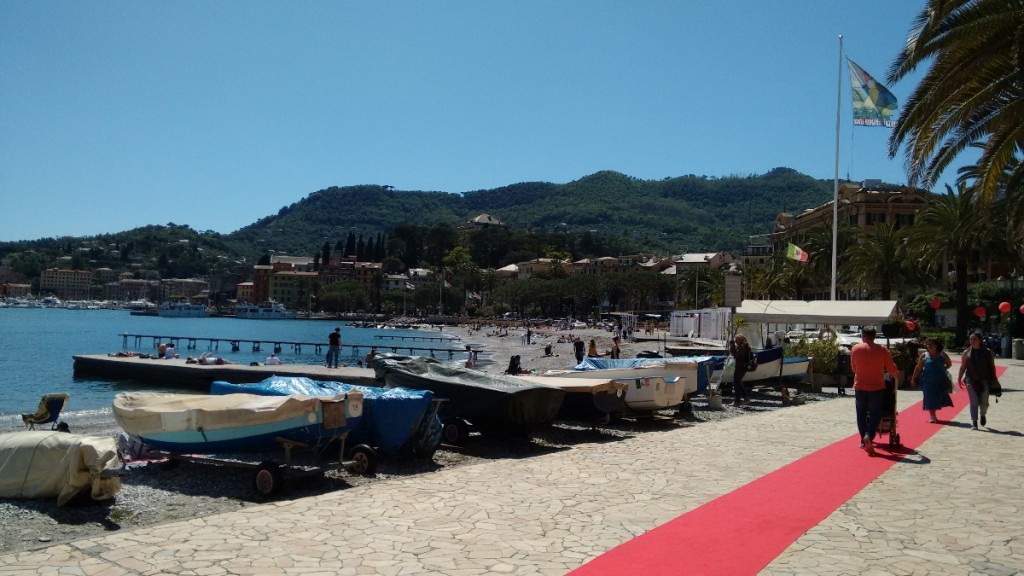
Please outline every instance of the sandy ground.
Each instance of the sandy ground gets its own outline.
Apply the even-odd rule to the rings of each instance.
[[[568,338],[582,338],[587,345],[593,338],[600,354],[607,355],[613,344],[613,333],[602,329],[564,330],[542,328],[532,330],[530,345],[525,344],[526,327],[508,328],[508,336],[500,335],[498,326],[485,324],[478,329],[462,327],[445,326],[444,332],[461,338],[466,343],[483,350],[481,358],[489,358],[491,362],[480,362],[476,369],[487,372],[503,372],[507,367],[512,355],[520,355],[522,369],[533,372],[540,372],[551,369],[570,369],[576,365],[573,342]],[[621,358],[634,358],[639,353],[646,351],[656,351],[661,353],[661,342],[654,340],[664,337],[664,331],[657,331],[653,334],[641,335],[642,340],[635,342],[621,341],[620,346]],[[549,343],[552,347],[552,356],[545,355],[545,348]]]

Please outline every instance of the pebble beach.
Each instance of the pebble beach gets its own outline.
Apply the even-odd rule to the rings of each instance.
[[[203,516],[263,504],[269,500],[252,490],[252,471],[239,468],[156,460],[128,461],[120,490],[112,502],[81,501],[57,508],[55,499],[35,500],[0,499],[0,553],[31,549],[108,532]],[[655,413],[651,419],[617,419],[604,425],[591,422],[558,421],[527,439],[501,440],[472,435],[465,447],[442,446],[430,460],[383,461],[374,477],[358,476],[343,470],[328,470],[325,474],[289,480],[283,492],[272,498],[285,499],[309,497],[391,478],[413,476],[499,458],[523,458],[586,443],[601,442],[613,437],[632,436],[667,427],[709,425],[718,420],[783,408],[779,392],[763,390],[755,394],[751,406],[713,410],[699,397],[692,404],[693,412],[680,418],[673,409]],[[490,373],[503,373],[511,356],[520,355],[523,369],[533,372],[570,368],[576,364],[569,336],[595,342],[602,355],[612,347],[612,332],[596,329],[571,330],[532,329],[530,345],[524,342],[525,327],[509,328],[507,336],[494,325],[474,327],[444,327],[443,331],[484,352],[481,357],[490,359],[475,368]],[[113,418],[100,416],[69,423],[72,433],[119,436],[121,432]],[[638,342],[621,342],[621,357],[629,359],[644,351],[660,351],[657,332]],[[834,396],[829,394],[804,394],[808,401],[824,400]],[[544,349],[551,344],[551,355]]]

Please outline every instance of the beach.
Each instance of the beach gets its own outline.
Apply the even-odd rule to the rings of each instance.
[[[120,490],[112,502],[77,502],[58,509],[55,499],[27,500],[0,499],[0,553],[31,549],[89,537],[108,532],[210,515],[265,503],[269,499],[256,493],[252,486],[252,470],[159,460],[127,462]],[[310,497],[365,484],[418,475],[503,458],[523,458],[594,443],[681,426],[712,426],[716,421],[784,408],[779,393],[767,389],[754,393],[752,404],[743,408],[711,409],[701,396],[692,401],[693,412],[677,418],[674,409],[657,412],[649,418],[624,418],[605,423],[577,421],[558,421],[537,431],[530,439],[499,439],[473,435],[461,448],[443,445],[430,460],[383,461],[374,477],[358,476],[343,470],[329,470],[322,476],[289,480],[278,499]],[[492,356],[493,361],[477,367],[489,373],[503,373],[511,356],[520,355],[525,370],[569,369],[576,364],[569,336],[595,340],[598,350],[605,353],[612,345],[612,332],[595,329],[565,331],[541,329],[532,331],[530,344],[524,343],[525,327],[510,328],[507,336],[498,336],[496,326],[444,327],[443,331]],[[95,415],[85,418],[73,418],[69,423],[72,433],[117,436],[122,433],[111,416]],[[659,349],[656,341],[622,342],[622,358],[632,358],[642,351]],[[835,394],[804,394],[808,402],[830,399]],[[545,349],[550,343],[553,354],[546,354]]]

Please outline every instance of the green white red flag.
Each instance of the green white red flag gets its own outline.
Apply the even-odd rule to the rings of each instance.
[[[808,262],[809,254],[805,251],[799,247],[789,242],[787,250],[787,257],[804,263]]]

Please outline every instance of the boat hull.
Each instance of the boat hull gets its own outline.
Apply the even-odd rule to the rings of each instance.
[[[625,407],[632,412],[649,412],[669,408],[680,404],[687,395],[697,391],[701,380],[701,371],[706,369],[710,362],[710,357],[705,358],[684,358],[671,360],[650,358],[624,359],[587,359],[572,370],[550,370],[543,373],[542,377],[593,378],[611,379],[627,384],[624,400]]]
[[[492,435],[515,436],[529,435],[537,426],[549,423],[555,418],[565,397],[565,391],[559,388],[515,379],[508,376],[489,375],[475,370],[450,366],[432,358],[382,354],[374,358],[374,368],[379,379],[383,379],[387,387],[399,387],[432,391],[438,399],[445,399],[439,411],[439,416],[444,423],[457,418],[466,420],[483,433]]]
[[[339,437],[358,424],[362,411],[362,393],[354,392],[329,398],[297,396],[273,397],[245,394],[225,396],[149,393],[121,393],[114,398],[113,411],[118,424],[129,434],[140,438],[146,446],[180,454],[266,451],[279,447],[281,439],[311,445],[323,445]]]
[[[354,390],[363,394],[363,413],[359,423],[351,428],[346,441],[353,445],[367,444],[373,447],[383,456],[389,458],[416,457],[430,457],[441,443],[442,425],[436,414],[437,409],[432,392],[424,390],[390,389],[376,388],[331,381],[323,381],[302,377],[273,376],[257,383],[249,384],[236,384],[216,380],[210,387],[210,395],[237,394],[241,393],[274,396],[287,396],[295,394],[314,396],[346,394]]]

